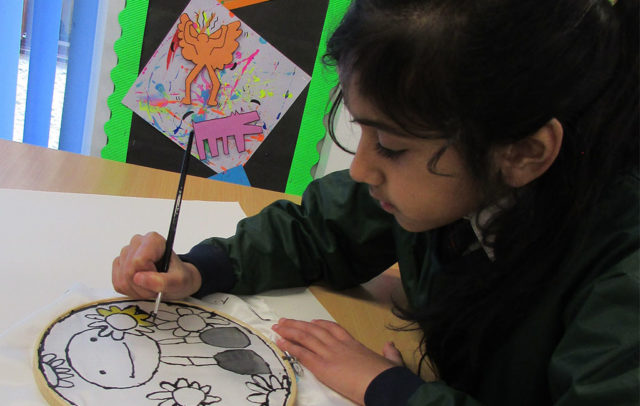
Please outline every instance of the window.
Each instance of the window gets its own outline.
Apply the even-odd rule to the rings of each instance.
[[[6,4],[8,24],[0,28],[1,37],[10,39],[5,56],[7,60],[6,66],[0,68],[0,120],[0,137],[52,148],[58,148],[75,152],[83,152],[84,140],[92,135],[95,94],[92,90],[96,88],[104,33],[104,10],[109,0],[3,0],[3,11]]]

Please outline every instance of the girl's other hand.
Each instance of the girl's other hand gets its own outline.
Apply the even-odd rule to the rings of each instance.
[[[163,292],[163,297],[167,299],[180,299],[195,293],[201,285],[201,277],[194,265],[181,261],[176,254],[172,252],[168,273],[159,273],[156,265],[163,257],[166,241],[160,234],[152,232],[143,236],[135,235],[127,246],[123,247],[119,256],[114,259],[112,266],[112,281],[115,291],[134,298],[154,299],[159,291]]]
[[[398,365],[388,359],[372,351],[356,340],[343,328],[336,323],[324,320],[316,320],[309,322],[287,319],[281,319],[272,329],[281,336],[275,341],[279,348],[295,357],[322,382],[334,390],[358,404],[364,404],[364,394],[370,382],[379,374],[385,370]]]

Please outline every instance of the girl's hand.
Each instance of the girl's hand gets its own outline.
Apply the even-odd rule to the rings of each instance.
[[[122,248],[119,256],[114,259],[112,266],[112,282],[115,290],[125,295],[136,298],[153,299],[161,291],[166,299],[179,299],[189,296],[197,291],[201,284],[201,277],[194,265],[181,261],[176,254],[172,253],[168,273],[159,273],[155,264],[160,261],[164,253],[166,241],[160,234],[153,232],[142,236],[137,234],[131,239],[130,244]]]
[[[272,329],[281,336],[275,341],[279,348],[295,357],[322,382],[339,393],[358,404],[364,404],[364,394],[370,382],[383,371],[398,365],[390,360],[372,351],[356,340],[343,328],[336,323],[324,320],[315,320],[311,322],[307,322],[288,319],[281,319]]]

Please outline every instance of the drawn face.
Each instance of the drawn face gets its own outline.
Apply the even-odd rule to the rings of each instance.
[[[105,388],[129,388],[142,385],[151,379],[157,370],[159,362],[159,348],[156,342],[145,336],[127,335],[121,340],[116,340],[109,336],[100,337],[98,329],[91,329],[75,334],[71,339],[66,349],[67,359],[71,367],[86,381]],[[123,368],[127,370],[123,374]]]

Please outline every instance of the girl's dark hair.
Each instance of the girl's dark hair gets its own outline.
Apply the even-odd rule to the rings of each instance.
[[[608,185],[622,173],[638,170],[638,73],[638,0],[618,0],[614,6],[610,0],[394,0],[355,0],[329,42],[325,63],[337,66],[346,92],[355,73],[358,92],[398,125],[418,137],[422,129],[438,130],[460,154],[485,191],[485,207],[509,196],[513,204],[504,208],[482,231],[494,237],[495,262],[486,272],[470,272],[450,284],[446,294],[436,296],[427,308],[405,310],[403,314],[420,325],[424,332],[425,354],[433,362],[440,377],[452,385],[471,391],[484,357],[493,351],[535,299],[533,294],[552,279],[564,252],[580,243],[578,229],[581,220],[589,216]],[[558,158],[544,175],[518,190],[510,190],[490,163],[491,151],[533,134],[552,118],[558,119],[564,130],[563,144]]]

